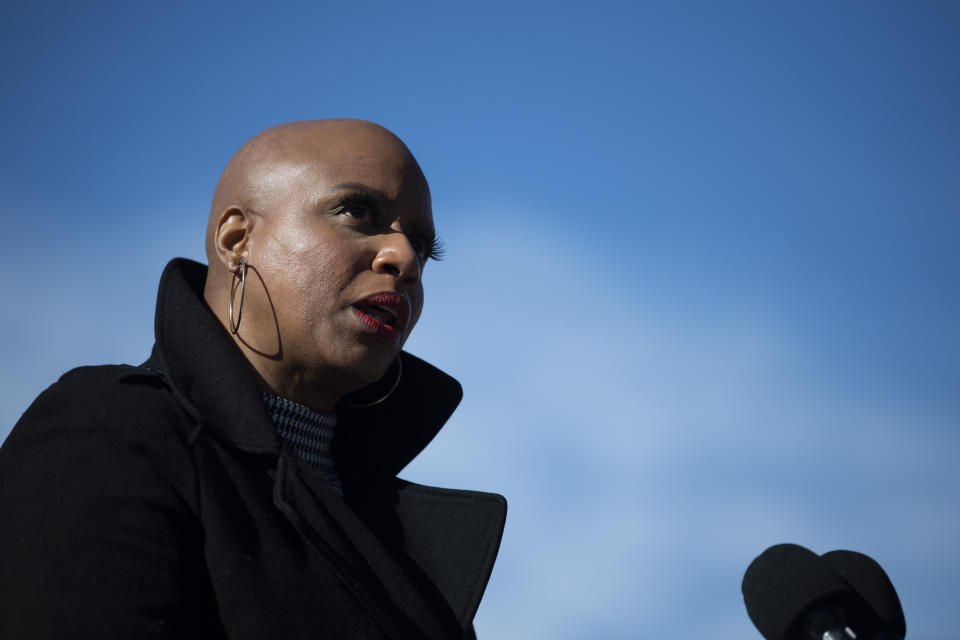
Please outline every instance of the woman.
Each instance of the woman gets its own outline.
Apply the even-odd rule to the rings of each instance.
[[[159,288],[153,353],[143,365],[86,367],[69,372],[33,402],[0,450],[0,638],[318,638],[472,638],[472,622],[498,550],[506,509],[502,496],[427,487],[404,482],[395,476],[430,441],[459,402],[458,382],[400,349],[422,311],[425,263],[437,253],[428,186],[413,156],[393,134],[374,124],[352,119],[283,124],[254,137],[233,156],[215,190],[206,239],[209,268],[180,258],[166,266]]]

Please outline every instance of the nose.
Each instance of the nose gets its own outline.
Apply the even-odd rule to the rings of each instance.
[[[386,273],[392,275],[399,280],[415,285],[420,279],[421,273],[421,266],[420,259],[413,247],[409,238],[401,232],[395,231],[380,235],[381,241],[372,265],[373,270],[378,273]]]

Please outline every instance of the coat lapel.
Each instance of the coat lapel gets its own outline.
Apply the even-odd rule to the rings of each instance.
[[[402,528],[405,554],[430,578],[430,582],[443,594],[448,605],[465,630],[474,617],[489,579],[499,549],[506,516],[506,500],[500,495],[487,493],[436,488],[399,481],[396,509]]]
[[[382,541],[340,495],[330,489],[320,476],[284,451],[281,455],[277,471],[274,498],[275,504],[316,551],[315,558],[338,576],[341,581],[363,605],[389,637],[443,639],[463,637],[464,631],[453,612],[437,591],[422,588],[429,582],[417,580],[417,574],[411,574],[406,562]]]

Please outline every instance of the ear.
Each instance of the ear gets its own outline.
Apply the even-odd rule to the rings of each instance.
[[[253,226],[253,218],[238,207],[234,206],[223,211],[218,218],[214,238],[214,247],[220,261],[231,271],[236,271],[239,265],[240,257],[249,258],[248,244]]]

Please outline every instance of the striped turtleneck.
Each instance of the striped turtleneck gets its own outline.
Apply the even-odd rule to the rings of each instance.
[[[331,451],[332,442],[337,419],[335,413],[322,413],[277,395],[264,393],[263,398],[268,414],[281,438],[289,444],[309,465],[323,476],[329,486],[338,492],[342,492]]]

